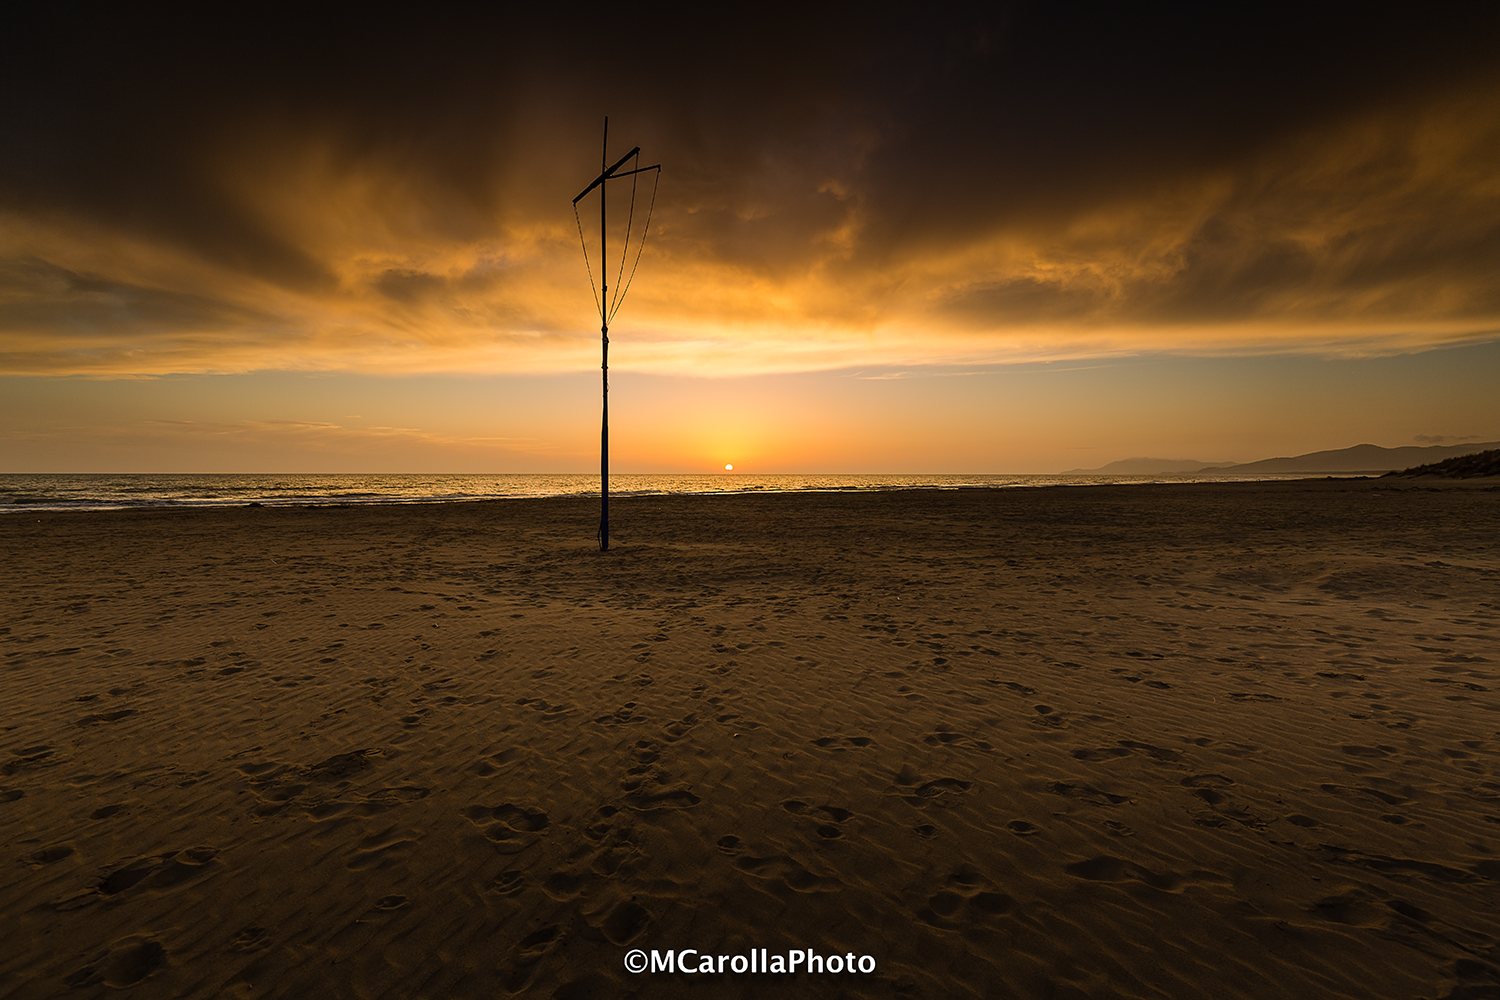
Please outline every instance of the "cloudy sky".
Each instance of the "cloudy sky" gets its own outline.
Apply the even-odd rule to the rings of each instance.
[[[569,204],[600,169],[602,118],[610,116],[610,161],[637,145],[663,169],[639,274],[610,332],[615,466],[623,470],[876,471],[1054,471],[1138,455],[1239,461],[1370,441],[1387,446],[1500,439],[1500,7],[1455,5],[1389,14],[1361,4],[1034,5],[884,8],[651,19],[626,11],[571,22],[517,14],[372,16],[359,7],[188,18],[144,5],[9,4],[0,15],[0,471],[585,471],[596,463],[599,324],[576,227],[581,220],[598,273],[598,195]],[[630,185],[610,185],[612,250],[623,246]],[[636,234],[653,189],[647,174],[637,195]]]

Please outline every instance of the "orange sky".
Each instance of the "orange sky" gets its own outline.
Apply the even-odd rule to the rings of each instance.
[[[1164,40],[1147,24],[1076,23],[1023,12],[866,32],[838,53],[754,31],[703,60],[691,31],[674,39],[681,51],[598,99],[603,75],[583,58],[608,52],[600,35],[567,57],[568,25],[534,21],[483,59],[485,29],[439,58],[427,44],[453,26],[433,23],[410,38],[363,34],[329,64],[315,40],[279,41],[271,26],[254,26],[224,51],[150,51],[151,24],[97,25],[80,36],[38,14],[11,32],[5,143],[0,175],[0,374],[29,408],[6,416],[0,467],[20,472],[41,460],[30,442],[47,427],[49,461],[85,468],[119,455],[125,424],[68,422],[113,393],[84,383],[122,379],[158,429],[137,460],[186,469],[211,459],[211,443],[167,429],[230,420],[312,427],[328,419],[290,373],[325,376],[366,393],[347,412],[402,410],[403,445],[351,431],[338,462],[523,470],[560,461],[585,470],[599,338],[569,199],[596,173],[601,114],[612,114],[612,156],[637,143],[665,168],[641,273],[612,331],[612,369],[653,395],[615,400],[641,446],[619,445],[644,472],[747,453],[763,466],[817,470],[856,456],[899,470],[942,456],[950,468],[1025,472],[1191,448],[1195,457],[1252,459],[1303,447],[1415,443],[1417,436],[1500,438],[1495,409],[1429,377],[1443,362],[1412,363],[1382,391],[1408,394],[1394,423],[1376,391],[1307,387],[1356,409],[1327,415],[1315,398],[1260,397],[1201,441],[1168,430],[1209,416],[1192,386],[1163,382],[1139,397],[1132,363],[1155,359],[1182,373],[1202,358],[1231,396],[1250,394],[1268,358],[1292,358],[1295,371],[1361,371],[1360,362],[1452,354],[1500,335],[1500,76],[1469,25],[1375,26],[1343,55],[1326,48],[1347,29],[1334,19],[1289,42],[1278,26],[1195,21]],[[1065,378],[1030,410],[1049,422],[1011,442],[991,419],[1024,420],[1000,398],[1041,361],[1116,373],[1099,382]],[[920,393],[887,387],[873,419],[844,420],[834,402],[838,379],[924,383]],[[474,404],[459,416],[435,402],[484,377],[532,406]],[[229,415],[170,387],[187,379],[244,402]],[[1181,41],[1238,40],[1215,61],[1181,55]],[[286,438],[282,460],[304,466],[331,452]],[[1287,407],[1323,422],[1324,434],[1282,428]],[[141,42],[125,64],[110,39],[121,29]],[[627,187],[610,190],[621,245]],[[598,240],[592,197],[581,205],[590,241]],[[1482,375],[1496,352],[1471,348]]]

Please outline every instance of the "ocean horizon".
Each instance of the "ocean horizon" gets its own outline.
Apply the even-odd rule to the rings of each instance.
[[[0,514],[39,511],[241,506],[254,503],[266,506],[307,506],[432,503],[595,495],[600,491],[598,474],[308,474],[212,473],[188,474],[0,473]],[[620,474],[610,476],[611,496],[690,495],[1027,487],[1261,481],[1309,478],[1308,474],[1055,475],[1035,474],[936,475],[920,474],[788,474],[768,475],[726,473],[718,474]]]

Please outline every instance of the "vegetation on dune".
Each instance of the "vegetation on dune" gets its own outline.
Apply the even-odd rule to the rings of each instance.
[[[1468,478],[1488,476],[1500,476],[1500,449],[1491,449],[1475,453],[1454,457],[1440,462],[1409,468],[1400,472],[1386,473],[1389,475],[1407,477],[1426,476],[1439,476],[1449,478]]]

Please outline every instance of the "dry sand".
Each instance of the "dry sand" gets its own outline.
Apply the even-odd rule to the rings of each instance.
[[[182,997],[900,997],[1494,997],[1500,994],[1500,490],[1487,483],[1317,482],[617,500],[615,550],[593,551],[594,503],[571,499],[399,507],[7,515],[0,519],[4,715],[0,757],[0,995]],[[874,975],[629,975],[622,959],[631,948],[735,954],[758,948],[872,956]]]

